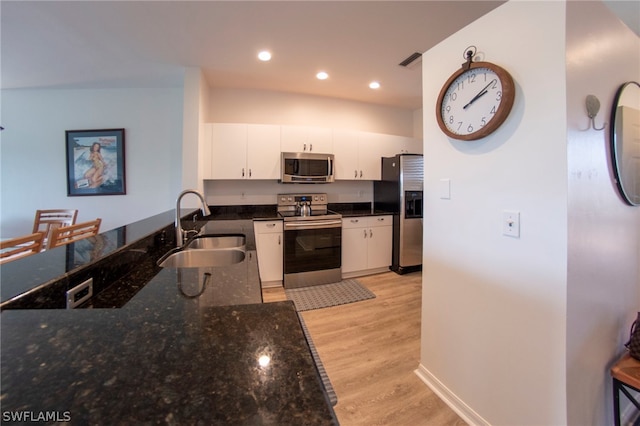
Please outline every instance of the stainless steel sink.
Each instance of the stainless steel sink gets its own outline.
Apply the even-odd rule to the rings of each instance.
[[[195,249],[199,250],[208,249],[219,249],[240,248],[244,248],[246,244],[246,236],[241,234],[230,234],[226,235],[204,235],[196,237],[188,244],[187,249]]]
[[[242,262],[245,258],[245,250],[235,248],[221,249],[192,249],[188,248],[179,251],[169,252],[158,261],[159,266],[165,268],[190,268],[213,267],[227,266]]]

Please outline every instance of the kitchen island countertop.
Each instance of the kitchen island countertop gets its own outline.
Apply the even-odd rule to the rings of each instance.
[[[172,307],[165,310],[113,309],[85,310],[10,310],[2,312],[2,407],[3,423],[12,423],[8,419],[26,412],[34,416],[44,413],[56,413],[62,420],[66,415],[73,424],[144,424],[156,423],[179,424],[324,425],[337,423],[318,376],[292,302],[273,303],[218,307]]]
[[[261,303],[252,227],[244,220],[217,220],[208,224],[204,232],[237,232],[239,224],[246,232],[248,261],[220,269],[212,275],[209,287],[202,297],[187,297],[198,290],[196,281],[185,280],[182,290],[179,285],[184,278],[177,269],[156,269],[155,261],[143,260],[152,253],[129,245],[123,247],[127,259],[143,265],[121,279],[114,292],[119,294],[124,287],[139,285],[132,297],[127,296],[112,309],[98,309],[101,303],[88,304],[94,309],[4,309],[1,314],[1,393],[3,423],[27,415],[33,418],[49,415],[51,420],[85,424],[113,423],[224,424],[260,424],[265,425],[304,424],[315,425],[338,424],[326,395],[292,302]],[[87,263],[87,267],[96,267],[98,260]],[[137,283],[144,276],[147,283]]]

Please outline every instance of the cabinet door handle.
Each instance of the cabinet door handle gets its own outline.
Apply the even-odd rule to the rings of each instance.
[[[361,169],[360,171],[360,178],[364,177],[363,176],[363,173]]]
[[[248,169],[249,173],[249,177],[253,176],[252,175],[251,169]]]
[[[309,151],[312,151],[313,150],[312,145],[311,143],[309,146]]]
[[[306,142],[304,145],[303,143],[303,151],[306,151],[307,150],[306,146]]]
[[[242,177],[245,177],[245,170],[246,169],[242,168]]]
[[[372,238],[372,229],[370,229],[369,232],[369,237]]]
[[[358,174],[358,171],[356,170],[354,170],[354,178],[357,178]]]
[[[279,234],[278,239],[278,245],[281,245],[281,237]]]
[[[276,227],[275,226],[276,224],[274,223],[267,223],[266,226],[270,228]]]
[[[364,233],[364,237],[366,240],[367,236],[367,231],[365,228]]]
[[[350,222],[353,223],[357,223],[360,221],[357,219],[351,219]]]

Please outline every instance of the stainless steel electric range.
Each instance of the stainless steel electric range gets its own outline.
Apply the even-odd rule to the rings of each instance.
[[[335,212],[328,210],[327,194],[321,193],[297,193],[295,194],[279,194],[277,207],[278,213],[284,220],[284,287],[289,289],[337,282],[341,281],[341,252],[342,216]]]

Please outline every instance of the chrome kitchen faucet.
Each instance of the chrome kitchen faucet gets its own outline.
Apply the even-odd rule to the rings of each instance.
[[[186,240],[187,236],[181,225],[180,214],[180,208],[181,200],[185,195],[190,193],[195,195],[199,197],[202,204],[201,209],[203,216],[207,216],[211,214],[210,210],[206,203],[203,195],[199,191],[188,189],[181,192],[177,198],[176,207],[175,225],[176,231],[176,247],[182,247]]]

